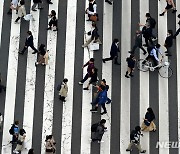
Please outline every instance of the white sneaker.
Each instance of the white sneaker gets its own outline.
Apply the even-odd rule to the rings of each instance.
[[[81,82],[78,83],[81,85],[83,85],[83,83]]]
[[[18,154],[19,154],[19,152],[15,150],[13,150],[13,153]]]
[[[102,140],[97,142],[100,143],[98,144],[105,142]]]

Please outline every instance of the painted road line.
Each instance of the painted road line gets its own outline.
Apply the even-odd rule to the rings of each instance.
[[[12,136],[10,135],[8,130],[9,130],[14,121],[14,115],[16,92],[17,73],[18,59],[19,44],[20,32],[20,24],[15,24],[14,22],[17,17],[17,16],[14,11],[12,11],[11,30],[10,38],[9,51],[8,65],[7,76],[6,95],[5,103],[4,116],[3,139],[2,137],[2,154],[10,154],[12,149],[12,148],[11,144],[7,144],[12,140]]]
[[[35,62],[37,58],[37,54],[32,54],[32,52],[35,52],[30,48],[28,48],[27,62],[26,75],[26,81],[25,92],[24,111],[23,123],[23,127],[26,131],[26,138],[24,146],[25,147],[21,153],[23,154],[27,154],[29,148],[30,149],[32,146],[33,125],[34,111],[34,103],[35,91],[36,75],[36,71]],[[29,12],[33,15],[33,19],[31,20],[30,21],[30,25],[29,29],[32,33],[34,40],[34,44],[36,48],[38,45],[39,24],[39,9],[37,12],[33,11]],[[31,1],[31,6],[33,5],[33,1]]]
[[[3,16],[3,12],[4,8],[3,10],[4,4],[4,0],[1,0],[0,3],[0,35],[1,33],[0,40],[0,45],[1,47],[1,43],[2,33],[2,28]]]
[[[160,74],[159,77],[159,142],[168,141],[169,141],[169,122],[168,101],[168,79],[160,77]],[[158,40],[161,45],[161,49],[164,50],[166,49],[162,47],[164,46],[163,45],[166,37],[167,31],[167,13],[163,16],[159,16],[160,13],[162,13],[162,11],[166,5],[166,2],[164,1],[160,2],[162,3],[158,3],[158,35]],[[169,154],[169,149],[167,148],[159,148],[159,154]],[[163,22],[163,26],[161,26],[162,24]],[[166,59],[168,58],[166,57],[165,57]]]
[[[65,68],[64,77],[68,79],[68,95],[66,103],[63,103],[63,108],[62,123],[61,150],[61,154],[71,154],[71,148],[72,128],[72,119],[73,101],[73,97],[74,77],[74,64],[75,50],[75,46],[76,26],[76,14],[77,4],[77,0],[68,0],[67,9],[67,13],[66,32],[66,37],[65,56]]]
[[[121,30],[125,35],[121,35],[121,108],[120,117],[121,121],[120,126],[120,153],[125,153],[127,147],[130,142],[129,138],[130,134],[130,79],[128,79],[124,76],[127,69],[126,59],[128,56],[128,52],[127,52],[130,48],[130,46],[131,42],[130,43],[131,37],[131,0],[124,0],[126,1],[122,1],[122,25]]]
[[[90,110],[92,107],[92,105],[90,103],[92,99],[92,86],[90,86],[89,90],[83,90],[82,95],[82,114],[81,131],[81,154],[90,154],[91,148],[91,143],[89,139],[91,138],[91,123],[92,115],[90,111]],[[88,51],[88,48],[84,48],[84,65],[88,60],[89,62],[89,55],[90,53],[90,58],[93,58],[93,51]],[[88,18],[86,14],[85,19],[85,31],[87,32],[91,30],[91,22],[88,22],[86,21]],[[87,70],[85,67],[83,70],[83,78],[87,72]],[[83,85],[82,87],[86,87],[89,81],[89,78]],[[91,37],[86,34],[86,39],[84,39],[84,43],[85,42]],[[89,7],[88,6],[89,2],[87,0],[86,2],[85,9]],[[84,103],[85,102],[87,103]]]
[[[109,57],[110,49],[111,49],[112,35],[113,12],[113,8],[112,6],[108,4],[104,1],[103,26],[103,53],[102,57]],[[110,154],[111,132],[111,104],[106,104],[107,112],[108,113],[103,115],[102,114],[101,119],[106,119],[106,126],[108,129],[108,131],[104,133],[102,140],[106,141],[105,142],[101,144],[100,151],[101,154]],[[112,62],[107,62],[105,65],[103,62],[102,67],[102,79],[106,79],[107,83],[110,87],[108,91],[108,97],[111,98],[112,80]]]
[[[53,31],[49,30],[47,33],[47,50],[49,50],[48,55],[49,53],[49,56],[48,65],[46,65],[45,76],[45,81],[44,98],[43,117],[42,136],[41,150],[41,154],[44,154],[45,152],[45,143],[46,135],[50,135],[52,134],[53,116],[54,98],[54,90],[55,76],[55,72],[56,54],[57,36],[57,31]],[[52,5],[49,5],[49,15],[52,9],[56,11],[56,15],[58,18],[58,0],[54,0]]]
[[[147,110],[147,109],[149,106],[149,72],[144,72],[140,71],[140,125],[143,121],[143,119]],[[140,0],[140,23],[145,23],[146,20],[145,15],[145,14],[149,12],[149,0]],[[143,150],[144,148],[149,154],[149,132],[145,132],[143,137],[141,138],[140,142],[142,146]],[[141,51],[140,54],[140,59],[143,59],[148,55],[144,56]]]

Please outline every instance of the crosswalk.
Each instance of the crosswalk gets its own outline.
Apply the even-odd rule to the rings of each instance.
[[[156,116],[157,131],[153,133],[146,132],[141,139],[142,148],[147,150],[146,154],[180,154],[179,148],[156,148],[156,142],[175,142],[179,142],[180,134],[180,104],[179,100],[180,92],[180,74],[179,69],[180,63],[179,59],[180,41],[180,35],[174,40],[173,55],[170,59],[173,71],[173,76],[168,79],[161,78],[156,72],[139,72],[136,68],[135,75],[131,80],[124,77],[127,67],[125,59],[129,56],[128,52],[132,47],[134,42],[133,38],[135,33],[135,29],[139,29],[138,22],[145,23],[145,13],[150,12],[157,22],[156,29],[158,41],[162,46],[162,50],[165,51],[163,46],[168,28],[174,31],[179,28],[178,23],[177,15],[180,9],[180,2],[176,1],[176,5],[178,11],[176,15],[170,12],[162,17],[159,16],[167,2],[163,1],[137,0],[137,2],[130,0],[118,1],[120,0],[114,0],[112,6],[103,1],[97,1],[99,20],[97,24],[102,44],[99,51],[90,51],[86,48],[81,47],[88,37],[85,40],[84,33],[91,30],[91,22],[86,21],[88,16],[83,13],[88,6],[88,1],[74,0],[53,0],[53,4],[49,5],[44,2],[44,9],[33,12],[29,7],[33,5],[33,1],[25,3],[27,13],[33,14],[33,20],[27,21],[21,20],[17,25],[14,22],[18,15],[13,10],[12,17],[6,14],[9,6],[10,0],[0,0],[0,69],[3,79],[3,84],[7,86],[5,94],[0,93],[0,111],[4,116],[3,131],[0,135],[0,153],[5,154],[11,154],[13,149],[10,143],[12,137],[9,133],[10,126],[16,120],[20,120],[20,128],[23,127],[26,131],[27,136],[21,153],[26,154],[31,147],[35,148],[35,153],[45,154],[45,139],[46,135],[53,134],[56,141],[57,154],[125,154],[129,141],[130,131],[137,125],[141,125],[147,108],[152,107]],[[99,79],[106,79],[107,83],[110,87],[108,93],[108,97],[112,98],[112,104],[106,104],[107,114],[100,116],[100,114],[90,112],[94,89],[92,85],[89,90],[85,92],[82,88],[88,84],[88,80],[82,87],[78,83],[86,73],[86,68],[82,69],[82,65],[87,62],[90,58],[95,58],[95,65],[98,69],[98,75]],[[35,63],[37,56],[30,47],[24,55],[19,55],[17,51],[21,50],[24,44],[26,33],[28,30],[32,31],[35,48],[44,43],[49,51],[49,60],[48,65],[35,67]],[[91,125],[101,119],[106,119],[106,125],[108,130],[103,137],[103,144],[90,143],[91,133]],[[119,56],[120,66],[115,65],[111,62],[102,63],[102,58],[108,57],[112,41],[115,37],[120,40],[120,51]],[[61,82],[64,78],[68,78],[68,96],[65,103],[60,102],[58,98],[57,84]],[[52,11],[50,10],[55,10],[58,18],[58,32],[46,31],[47,25],[49,20],[47,15]],[[145,58],[141,51],[135,51],[136,59]],[[132,154],[138,153],[137,149],[133,149]]]

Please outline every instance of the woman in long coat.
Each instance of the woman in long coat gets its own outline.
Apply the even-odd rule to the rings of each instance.
[[[68,89],[68,84],[67,86],[68,79],[64,78],[66,79],[63,79],[63,81],[61,85],[61,88],[59,92],[59,99],[64,102],[66,101],[65,98],[67,97]]]
[[[25,16],[26,14],[26,10],[24,4],[25,6],[25,1],[23,0],[21,0],[19,4],[18,5],[18,17],[15,21],[15,23],[17,23],[19,19]]]

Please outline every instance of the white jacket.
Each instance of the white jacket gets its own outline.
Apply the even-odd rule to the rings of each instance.
[[[22,17],[26,15],[26,13],[25,6],[23,5],[19,5],[18,12],[18,17]]]

